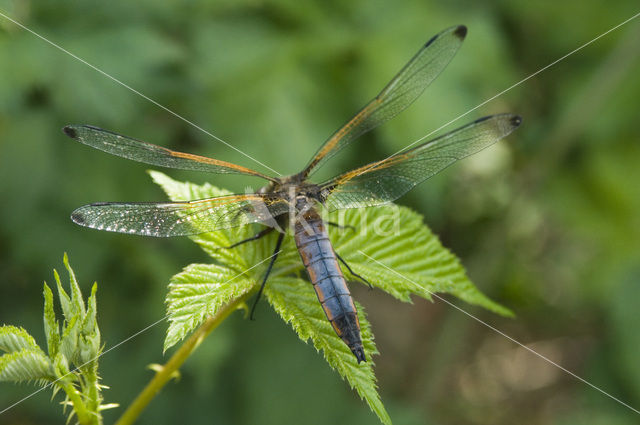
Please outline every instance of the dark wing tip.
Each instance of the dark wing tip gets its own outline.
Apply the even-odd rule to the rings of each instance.
[[[454,35],[455,35],[462,40],[466,37],[468,31],[466,26],[464,25],[459,25],[454,31]]]
[[[522,122],[522,117],[518,115],[505,113],[506,114],[501,114],[485,116],[477,119],[472,124],[477,124],[489,120],[493,120],[497,119],[499,122],[504,123],[508,122],[512,129],[519,127]]]
[[[84,215],[76,210],[72,212],[71,216],[71,220],[75,223],[79,225],[85,225],[86,222],[84,218]]]
[[[440,38],[444,35],[449,36],[450,33],[457,37],[460,41],[464,40],[467,33],[467,27],[464,25],[460,25],[448,28],[433,36],[430,40],[425,43],[424,48],[435,42],[439,38]]]
[[[72,138],[76,139],[78,136],[76,129],[72,126],[66,126],[62,129],[65,134],[71,138]]]
[[[522,117],[518,115],[515,115],[511,117],[510,122],[513,126],[515,128],[516,128],[522,124]]]

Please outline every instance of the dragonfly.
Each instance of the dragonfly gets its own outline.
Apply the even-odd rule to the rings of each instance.
[[[252,311],[261,295],[279,253],[285,234],[292,234],[302,262],[328,321],[359,362],[366,361],[357,311],[339,262],[354,276],[368,283],[365,279],[355,273],[333,248],[328,233],[329,222],[323,219],[320,212],[379,206],[396,200],[417,185],[457,161],[490,146],[516,129],[521,123],[521,117],[509,113],[486,116],[431,140],[403,150],[391,156],[338,175],[321,183],[311,182],[311,175],[328,160],[360,136],[394,117],[414,102],[450,62],[460,47],[467,33],[467,27],[459,25],[447,29],[432,37],[375,97],[339,129],[329,137],[299,173],[284,177],[273,177],[252,169],[216,159],[172,150],[92,126],[84,125],[68,125],[63,130],[68,136],[86,145],[120,157],[156,166],[213,173],[232,173],[253,176],[265,180],[268,184],[254,193],[236,194],[184,202],[103,202],[82,206],[72,212],[71,219],[79,225],[100,230],[155,237],[188,236],[256,223],[266,226],[250,238],[234,243],[230,248],[261,238],[275,230],[278,234],[274,251],[262,280]]]

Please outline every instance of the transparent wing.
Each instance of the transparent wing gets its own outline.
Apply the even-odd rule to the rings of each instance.
[[[78,125],[76,126],[67,126],[63,128],[64,133],[70,137],[84,144],[111,154],[143,163],[170,168],[218,173],[232,173],[245,174],[259,177],[269,180],[273,180],[272,178],[254,170],[223,161],[201,156],[169,150],[169,149],[95,127],[86,125]]]
[[[426,88],[442,71],[452,59],[459,48],[466,35],[467,30],[465,26],[456,26],[443,31],[429,40],[418,52],[399,72],[380,93],[349,121],[329,138],[318,151],[301,173],[305,178],[311,173],[312,169],[317,168],[349,143],[361,135],[396,116],[418,98]]]
[[[259,222],[267,225],[276,226],[275,218],[289,211],[289,205],[285,200],[274,194],[252,194],[248,195],[232,195],[186,202],[146,203],[97,203],[84,206],[73,211],[71,217],[74,222],[80,225],[100,230],[148,236],[161,237],[192,235]]]
[[[511,114],[500,114],[479,119],[472,123],[413,148],[399,153],[384,160],[372,163],[343,174],[321,185],[325,194],[325,204],[330,211],[349,208],[359,208],[378,205],[395,200],[420,183],[457,161],[491,145],[509,134],[521,124],[521,117]]]

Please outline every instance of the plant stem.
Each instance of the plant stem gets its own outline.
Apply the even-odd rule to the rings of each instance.
[[[134,422],[150,402],[170,379],[179,368],[210,332],[212,331],[252,294],[251,291],[241,296],[234,299],[221,308],[216,314],[208,318],[180,347],[169,360],[147,385],[131,404],[114,425],[129,425],[134,423]]]
[[[102,401],[102,399],[99,388],[98,369],[98,365],[97,360],[92,362],[83,369],[83,376],[86,382],[87,394],[87,403],[89,411],[97,413],[95,424],[99,425],[103,424],[102,416],[99,409]]]
[[[72,383],[67,382],[63,379],[58,381],[58,385],[64,390],[66,394],[73,406],[73,409],[77,417],[78,423],[84,425],[88,425],[96,423],[93,419],[95,418],[91,416],[89,412],[80,395]]]

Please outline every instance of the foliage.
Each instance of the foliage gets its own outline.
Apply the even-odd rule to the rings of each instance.
[[[422,222],[422,217],[406,208],[392,205],[367,209],[365,213],[360,210],[350,210],[329,216],[329,220],[340,219],[341,226],[331,232],[336,252],[342,252],[353,270],[375,286],[403,301],[410,301],[410,295],[416,295],[429,299],[434,292],[445,292],[505,315],[512,313],[485,297],[469,280],[456,257],[446,250]],[[214,264],[193,264],[172,278],[167,298],[169,327],[165,341],[165,350],[184,337],[231,299],[255,289],[265,271],[265,261],[271,257],[274,238],[268,237],[230,249],[223,248],[250,236],[254,228],[247,226],[240,229],[231,229],[191,237],[218,263]],[[289,237],[271,273],[265,292],[266,297],[285,322],[289,323],[303,341],[311,340],[317,350],[321,350],[329,365],[345,378],[386,425],[392,423],[378,396],[372,360],[359,366],[346,345],[338,338],[328,322],[312,288],[306,280],[289,275],[302,273],[303,266]],[[157,171],[150,171],[152,177],[174,201],[186,201],[229,194],[209,184],[201,185],[179,182]],[[358,305],[359,318],[362,328],[364,348],[369,358],[378,353],[362,306]],[[391,273],[379,264],[394,268],[399,274]]]
[[[99,382],[98,369],[98,359],[102,349],[96,317],[97,312],[96,301],[97,282],[93,286],[85,307],[78,282],[65,254],[63,260],[70,278],[70,295],[64,290],[57,271],[54,269],[60,305],[63,315],[62,323],[58,323],[54,309],[53,293],[48,285],[44,283],[44,324],[47,346],[47,354],[39,347],[32,336],[23,328],[7,325],[0,327],[0,350],[5,352],[0,358],[0,381],[19,383],[25,381],[52,388],[54,395],[61,389],[65,392],[66,398],[63,404],[72,406],[69,419],[75,415],[80,424],[102,424],[101,410],[116,406],[102,404],[101,386]]]
[[[294,0],[161,2],[157,1],[64,2],[47,0],[0,0],[1,11],[284,175],[299,170],[327,136],[369,100],[430,36],[449,25],[466,24],[470,32],[454,61],[419,100],[400,116],[352,145],[321,170],[326,177],[387,156],[464,113],[638,12],[638,0],[541,2],[518,0],[437,2],[432,0],[299,2]],[[640,141],[639,19],[635,19],[467,115],[442,131],[480,116],[507,111],[523,115],[524,125],[506,140],[425,182],[397,202],[423,214],[431,230],[458,256],[481,291],[517,312],[517,319],[504,319],[472,307],[469,311],[523,343],[546,347],[546,356],[636,408],[640,405],[640,335],[632,324],[640,321],[637,294],[640,258]],[[245,157],[0,17],[0,317],[0,321],[38,330],[42,275],[65,249],[87,276],[100,276],[100,327],[109,347],[161,318],[166,287],[162,283],[187,264],[212,262],[196,245],[185,239],[157,240],[80,229],[69,221],[69,212],[83,204],[101,201],[160,201],[165,196],[143,176],[145,167],[75,144],[59,131],[65,124],[92,124],[177,150],[201,154],[268,172]],[[381,354],[374,358],[382,396],[394,422],[415,425],[428,423],[493,425],[555,423],[637,423],[638,416],[446,305],[413,297],[414,305],[401,305],[393,298],[354,284],[352,290],[367,309]],[[286,327],[264,303],[259,306],[257,323],[250,327],[232,315],[181,369],[183,385],[167,387],[139,423],[209,423],[212,410],[220,423],[273,425],[295,423],[308,416],[315,423],[371,424],[369,409]],[[142,368],[161,353],[153,329],[107,353],[101,370],[123,401],[148,382]],[[44,391],[0,415],[0,422],[55,423],[57,410]],[[213,183],[240,193],[254,181],[237,176],[205,176],[171,171],[174,179]],[[0,394],[0,411],[24,397],[25,386],[4,386]],[[115,421],[116,409],[104,412],[105,422]],[[33,333],[46,353],[44,336]],[[347,261],[364,261],[356,251]]]

